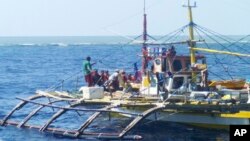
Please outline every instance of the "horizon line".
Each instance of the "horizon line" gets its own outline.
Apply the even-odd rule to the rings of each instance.
[[[18,35],[2,36],[0,34],[0,38],[9,38],[14,37],[12,38],[17,37],[119,37],[124,38],[123,36],[115,35],[24,35],[16,36]],[[250,34],[229,34],[225,35],[227,34],[223,34],[221,35],[228,36],[245,36],[250,35]],[[123,35],[125,36],[129,36],[134,37],[139,35]],[[165,35],[150,35],[153,36],[167,36]],[[189,36],[187,35],[180,35],[183,36]],[[205,36],[207,35],[203,35],[201,36]]]

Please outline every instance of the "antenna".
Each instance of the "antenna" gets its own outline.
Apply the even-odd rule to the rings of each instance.
[[[144,8],[143,9],[145,15],[146,13],[146,0],[144,0]]]
[[[147,40],[147,20],[146,7],[146,0],[144,0],[144,4],[143,11],[144,9],[143,18],[143,38],[144,44]],[[146,46],[145,44],[144,46]]]
[[[196,8],[197,6],[196,1],[192,4],[194,5],[191,5],[190,0],[188,0],[188,3],[187,4],[183,4],[183,7]]]

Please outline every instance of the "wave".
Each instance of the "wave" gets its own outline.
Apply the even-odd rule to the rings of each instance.
[[[0,44],[0,47],[54,47],[52,46],[57,47],[62,47],[77,46],[87,46],[100,45],[104,46],[111,45],[126,45],[126,43],[89,43],[85,42],[87,43],[37,43],[39,44],[35,43],[28,43],[12,44]]]

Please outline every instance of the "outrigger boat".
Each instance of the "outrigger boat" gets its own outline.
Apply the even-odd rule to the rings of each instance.
[[[232,55],[239,57],[250,57],[250,55],[227,51],[223,51],[206,48],[199,48],[198,45],[206,40],[196,40],[194,34],[194,29],[200,27],[193,22],[192,10],[196,5],[191,5],[189,1],[186,6],[189,14],[189,24],[179,30],[189,29],[189,39],[185,41],[175,42],[163,42],[149,41],[147,31],[147,17],[144,6],[144,17],[143,42],[136,41],[135,44],[142,44],[142,81],[131,83],[134,92],[124,92],[120,91],[114,92],[112,98],[108,92],[104,92],[102,87],[81,87],[82,95],[77,95],[64,91],[57,91],[54,89],[50,89],[42,91],[37,91],[35,95],[28,98],[29,99],[17,98],[22,101],[7,115],[0,122],[2,126],[7,125],[13,125],[21,128],[34,128],[46,132],[79,138],[88,138],[90,137],[104,139],[142,139],[141,135],[129,135],[130,131],[139,123],[145,119],[149,120],[175,122],[213,128],[227,128],[231,125],[250,125],[250,93],[249,84],[244,80],[231,80],[217,81],[208,79],[208,68],[205,55],[196,55],[196,51],[203,52]],[[103,115],[108,115],[108,121],[113,118],[129,118],[129,121],[122,131],[109,133],[87,130],[99,118]],[[85,115],[85,122],[78,123],[78,127],[70,130],[69,127],[60,128],[56,126],[57,120],[72,111],[77,113],[80,117]],[[54,111],[42,125],[38,125],[30,122],[34,118],[38,118],[45,108],[50,108]],[[173,46],[179,44],[184,45],[189,47],[190,55],[178,55]],[[21,120],[12,120],[13,115],[25,108],[27,105],[30,112]],[[150,70],[147,67],[151,61],[152,66]],[[35,104],[35,108],[29,106]],[[92,109],[93,106],[99,108]],[[168,51],[165,47],[169,47]],[[61,123],[64,124],[67,120]]]

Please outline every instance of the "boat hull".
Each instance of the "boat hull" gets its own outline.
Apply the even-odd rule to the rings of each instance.
[[[186,124],[203,127],[209,128],[224,129],[229,129],[230,124],[231,125],[250,125],[250,111],[241,111],[237,113],[225,113],[227,114],[218,113],[192,112],[186,112],[171,111],[167,109],[163,109],[154,113],[147,117],[148,120],[155,121],[175,122],[178,123]],[[132,111],[139,113],[143,112],[146,109],[136,108]],[[122,112],[123,111],[129,112],[132,109],[129,109],[123,108]]]
[[[153,115],[150,117],[151,119],[156,117],[158,119],[157,120],[170,122],[174,122],[188,124],[196,126],[204,127],[209,128],[224,129],[228,129],[229,127],[229,125],[250,125],[250,112],[241,112],[237,114],[209,114],[185,113],[180,113],[176,112],[162,111],[163,112],[159,112],[155,115]]]

